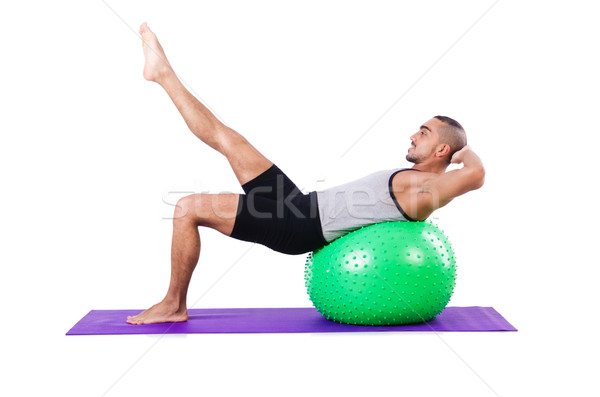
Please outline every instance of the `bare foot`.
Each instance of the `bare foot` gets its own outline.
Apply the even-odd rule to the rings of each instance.
[[[146,80],[153,81],[160,84],[163,78],[173,72],[162,47],[159,42],[155,34],[150,30],[145,21],[140,27],[139,33],[141,34],[142,38],[143,51],[145,60],[143,75]]]
[[[135,316],[127,316],[127,323],[136,325],[175,322],[183,322],[188,320],[187,308],[179,309],[178,305],[170,305],[163,301]]]

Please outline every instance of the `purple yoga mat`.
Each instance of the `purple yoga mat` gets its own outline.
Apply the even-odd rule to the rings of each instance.
[[[426,323],[394,326],[368,326],[341,324],[326,319],[316,309],[312,308],[245,308],[223,309],[188,309],[189,318],[187,322],[144,325],[133,325],[126,323],[127,316],[138,314],[142,310],[92,310],[65,335],[103,335],[126,334],[166,334],[219,333],[297,333],[405,331],[437,332],[442,331],[518,331],[491,307],[448,307],[434,319]]]

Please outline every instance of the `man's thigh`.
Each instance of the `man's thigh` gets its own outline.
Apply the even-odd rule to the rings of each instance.
[[[230,236],[234,226],[238,210],[239,194],[233,193],[225,193],[223,194],[195,194],[185,197],[178,202],[176,207],[174,221],[184,220],[189,220],[200,226],[204,226],[212,228],[228,236]]]

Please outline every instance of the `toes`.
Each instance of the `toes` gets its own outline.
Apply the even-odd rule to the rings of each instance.
[[[140,323],[140,321],[142,321],[139,314],[138,315],[132,316],[127,316],[127,318],[126,322],[131,324],[136,325]]]
[[[140,28],[140,34],[146,37],[153,36],[154,34],[151,29],[150,29],[146,23],[144,23]]]

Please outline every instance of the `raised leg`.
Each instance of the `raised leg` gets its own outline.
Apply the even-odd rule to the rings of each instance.
[[[239,195],[235,194],[194,194],[179,200],[176,207],[173,222],[173,233],[171,255],[171,278],[167,293],[163,300],[149,309],[135,316],[129,316],[126,321],[131,324],[145,324],[188,321],[187,305],[187,293],[192,275],[199,259],[201,245],[198,227],[203,226],[210,227],[230,237],[234,225]]]
[[[225,156],[229,162],[240,184],[243,184],[253,179],[274,164],[264,156],[240,134],[224,124],[219,120],[199,101],[185,88],[174,72],[156,36],[145,23],[139,28],[142,36],[144,54],[146,61],[144,68],[144,78],[159,84],[163,87],[181,114],[192,133],[205,143]]]

